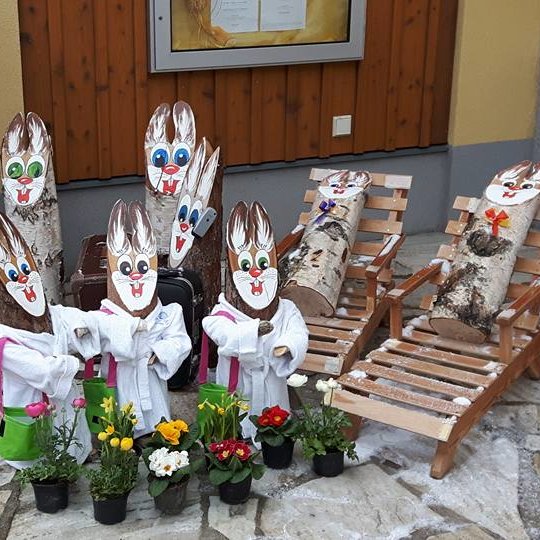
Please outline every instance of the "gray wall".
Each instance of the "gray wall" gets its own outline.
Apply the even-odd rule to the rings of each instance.
[[[414,179],[405,220],[405,232],[410,233],[437,231],[443,230],[448,216],[448,209],[456,194],[479,195],[495,171],[514,162],[531,157],[533,144],[531,140],[476,145],[454,148],[441,147],[421,151],[367,154],[360,157],[327,160],[323,162],[306,162],[285,168],[263,169],[259,167],[229,169],[224,179],[223,205],[226,216],[236,201],[242,199],[247,201],[258,200],[264,204],[271,216],[277,239],[281,238],[296,225],[299,212],[303,210],[303,194],[311,182],[307,179],[312,166],[354,169],[365,169],[375,172],[413,175]],[[72,273],[77,259],[81,239],[87,235],[105,232],[111,207],[119,197],[125,200],[144,199],[144,186],[141,178],[105,181],[87,181],[73,182],[65,186],[59,186],[59,196],[66,263],[66,277]]]

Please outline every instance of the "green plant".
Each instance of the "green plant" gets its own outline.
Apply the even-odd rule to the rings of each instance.
[[[134,427],[137,423],[132,402],[119,409],[113,397],[103,399],[104,416],[99,419],[102,430],[98,435],[98,439],[102,442],[100,449],[100,468],[86,471],[90,481],[90,494],[96,500],[103,500],[117,498],[132,490],[137,480],[137,469],[138,457],[133,450],[133,439]]]
[[[76,429],[81,410],[87,405],[84,399],[79,398],[73,401],[74,416],[72,421],[68,422],[65,409],[61,409],[62,421],[59,425],[53,425],[57,414],[54,407],[44,402],[30,404],[25,409],[28,416],[34,418],[36,423],[36,443],[42,454],[34,464],[28,468],[18,471],[17,476],[22,485],[31,482],[61,482],[70,483],[74,482],[81,476],[82,468],[68,451],[74,447],[82,447],[75,436]]]
[[[142,453],[143,459],[149,471],[149,483],[148,492],[152,497],[156,497],[165,491],[169,485],[185,481],[203,465],[205,459],[201,458],[193,460],[190,454],[196,447],[199,434],[197,423],[189,425],[182,420],[167,421],[163,417]]]
[[[206,400],[198,405],[199,410],[203,410],[207,413],[204,422],[201,423],[200,430],[200,437],[204,444],[208,444],[215,441],[222,441],[231,438],[235,438],[239,436],[240,432],[240,423],[247,415],[249,408],[245,400],[235,394],[224,393],[221,397],[221,401],[215,404],[211,403]]]
[[[254,441],[260,442],[264,442],[270,446],[274,447],[281,446],[287,438],[294,438],[297,430],[297,423],[288,411],[282,409],[278,406],[263,409],[262,415],[250,415],[250,420],[258,430]]]
[[[259,479],[263,476],[265,469],[264,465],[254,462],[260,452],[253,453],[248,445],[241,441],[232,438],[219,442],[215,442],[208,445],[206,455],[209,461],[209,480],[214,485],[219,485],[228,481],[234,484],[242,481],[251,475],[255,479]]]
[[[316,388],[324,394],[320,407],[316,408],[308,405],[303,405],[303,413],[300,418],[295,438],[301,442],[303,449],[304,456],[309,459],[317,455],[323,455],[333,451],[342,451],[351,459],[358,459],[355,449],[355,444],[344,436],[343,429],[351,426],[351,422],[343,411],[332,407],[333,395],[335,390],[341,387],[333,378],[326,381],[318,380]]]

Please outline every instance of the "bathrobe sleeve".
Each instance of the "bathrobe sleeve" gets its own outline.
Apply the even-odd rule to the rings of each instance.
[[[271,367],[278,377],[287,377],[293,373],[304,361],[308,346],[308,339],[309,333],[302,316],[300,312],[293,302],[283,299],[282,300],[285,304],[286,311],[285,316],[286,320],[283,325],[281,334],[278,336],[273,344],[273,349],[280,347],[287,347],[290,352],[280,357],[273,356],[271,360]]]
[[[15,343],[7,342],[4,349],[3,369],[10,372],[23,380],[29,385],[55,399],[64,400],[70,392],[72,382],[79,368],[79,360],[73,356],[68,355],[46,356],[37,351]]]
[[[118,362],[131,361],[138,361],[138,338],[141,333],[136,331],[141,319],[136,317],[128,317],[105,313],[101,311],[93,311],[92,316],[94,317],[97,331],[100,339],[100,352],[112,354]]]
[[[213,314],[222,309],[217,305],[210,316],[205,317],[202,324],[205,331],[209,337],[218,347],[218,355],[228,357],[237,357],[241,363],[249,363],[257,357],[261,346],[258,334],[259,319],[251,319],[247,321],[234,322],[223,316]]]
[[[160,378],[167,381],[178,370],[189,353],[192,347],[191,340],[187,333],[184,320],[182,308],[179,304],[174,303],[163,307],[162,311],[167,317],[160,323],[164,326],[164,330],[156,341],[150,344],[150,348],[159,360],[151,366]]]

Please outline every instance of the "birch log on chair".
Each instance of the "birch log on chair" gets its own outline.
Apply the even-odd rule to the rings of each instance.
[[[63,252],[59,211],[54,172],[51,141],[42,119],[35,113],[29,112],[25,119],[20,112],[13,118],[3,139],[1,155],[5,210],[7,215],[21,234],[29,246],[37,265],[37,269],[41,276],[46,298],[51,304],[60,304],[63,299]]]
[[[348,262],[352,246],[355,240],[358,224],[365,200],[366,190],[372,182],[368,172],[339,171],[322,180],[316,194],[306,227],[298,249],[288,258],[287,273],[281,297],[292,300],[297,306],[304,316],[332,316],[335,310]]]
[[[494,319],[504,301],[518,253],[527,235],[531,223],[537,212],[540,200],[540,163],[533,166],[531,162],[524,161],[498,173],[487,188],[456,249],[456,255],[445,280],[439,288],[430,319],[431,326],[441,336],[480,344],[489,336]]]

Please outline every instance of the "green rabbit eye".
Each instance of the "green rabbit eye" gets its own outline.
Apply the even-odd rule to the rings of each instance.
[[[36,161],[29,163],[27,167],[27,171],[28,175],[32,178],[36,178],[42,175],[43,171],[43,167],[41,163],[37,161]]]
[[[7,169],[7,174],[10,178],[15,179],[16,179],[22,176],[23,172],[23,166],[22,164],[18,162],[13,162],[15,163],[10,164]]]

